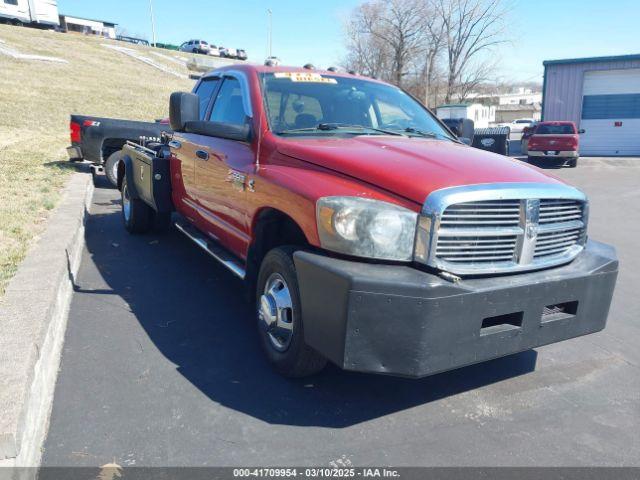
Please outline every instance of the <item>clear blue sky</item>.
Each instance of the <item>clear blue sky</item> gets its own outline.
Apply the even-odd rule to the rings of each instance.
[[[201,38],[214,44],[246,49],[251,59],[260,62],[267,54],[267,8],[273,11],[273,50],[286,64],[299,65],[310,62],[322,67],[337,64],[344,54],[343,26],[351,10],[361,2],[357,0],[197,0],[153,0],[158,41],[177,44],[192,38]],[[507,20],[511,42],[500,47],[497,52],[500,68],[497,74],[507,80],[542,81],[542,60],[550,59],[640,53],[640,0],[508,0],[512,5]],[[150,38],[149,0],[58,0],[59,10],[63,13],[116,22],[132,35]]]

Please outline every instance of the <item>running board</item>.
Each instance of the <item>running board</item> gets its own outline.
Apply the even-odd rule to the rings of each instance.
[[[246,271],[240,263],[238,259],[222,247],[208,238],[201,231],[190,225],[179,221],[174,223],[177,229],[188,237],[196,244],[238,277],[244,280],[246,275]]]

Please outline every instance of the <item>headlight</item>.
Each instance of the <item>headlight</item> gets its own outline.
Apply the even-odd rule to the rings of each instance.
[[[417,222],[417,213],[390,203],[357,197],[323,197],[317,201],[317,224],[321,246],[325,249],[349,255],[386,260],[409,261],[413,260],[414,241]]]

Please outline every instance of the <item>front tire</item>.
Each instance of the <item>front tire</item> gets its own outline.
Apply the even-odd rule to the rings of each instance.
[[[111,154],[106,161],[104,167],[106,176],[109,181],[113,186],[117,188],[117,182],[118,184],[117,176],[118,164],[122,157],[122,151],[118,151]]]
[[[121,188],[122,210],[122,216],[125,229],[132,234],[139,234],[146,233],[151,229],[152,223],[152,216],[153,210],[141,200],[136,198],[131,197],[126,175],[123,179]]]
[[[268,252],[261,264],[256,287],[256,300],[257,320],[262,347],[267,358],[277,372],[286,377],[304,377],[317,373],[323,369],[327,360],[305,343],[298,283],[293,257],[294,247],[279,247]]]
[[[573,158],[567,162],[567,166],[570,168],[576,168],[577,166],[578,159],[577,158]]]

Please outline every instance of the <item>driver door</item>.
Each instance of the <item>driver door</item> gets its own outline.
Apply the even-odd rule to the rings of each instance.
[[[195,200],[199,207],[202,223],[207,234],[220,242],[238,256],[244,258],[250,242],[246,212],[246,193],[249,175],[255,172],[255,153],[251,143],[200,135],[198,148],[200,152],[195,159],[195,175],[196,179]],[[246,87],[237,76],[228,75],[223,78],[214,101],[208,121],[237,125],[241,125],[250,120],[250,113],[247,109],[249,96]]]

